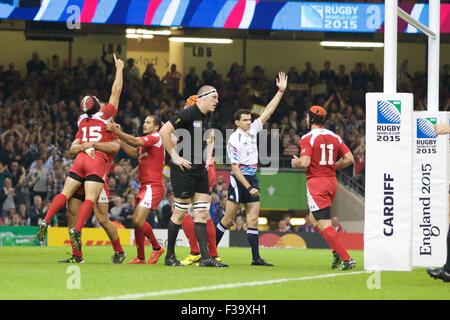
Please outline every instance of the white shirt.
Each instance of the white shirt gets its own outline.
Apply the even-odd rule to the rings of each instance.
[[[259,118],[252,122],[249,131],[246,132],[239,128],[230,136],[227,146],[227,152],[232,164],[234,163],[239,164],[242,174],[247,175],[256,175],[258,159],[257,138],[257,134],[263,127],[261,120]]]

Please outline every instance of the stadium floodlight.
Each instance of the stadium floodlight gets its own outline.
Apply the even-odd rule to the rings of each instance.
[[[306,223],[306,219],[304,218],[291,218],[290,220],[290,224],[294,226],[304,225]]]
[[[266,217],[258,217],[258,225],[267,225],[268,221]]]
[[[126,34],[134,34],[153,35],[164,35],[168,36],[172,34],[173,33],[169,30],[147,30],[143,29],[127,28],[126,30]]]
[[[153,39],[154,37],[153,35],[137,34],[126,34],[126,38],[131,39],[140,39],[138,38],[145,39]]]
[[[384,43],[380,42],[368,42],[338,41],[322,41],[321,40],[320,45],[326,47],[335,47],[356,48],[379,48],[384,47]]]
[[[200,43],[221,44],[229,44],[233,43],[233,39],[221,38],[203,38],[183,37],[171,37],[170,36],[169,41],[173,42],[192,43]]]

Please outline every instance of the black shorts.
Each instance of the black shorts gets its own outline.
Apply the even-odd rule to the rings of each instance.
[[[228,190],[228,200],[237,203],[242,203],[244,204],[254,202],[260,202],[260,196],[251,196],[248,190],[232,175],[230,175],[230,182]],[[259,190],[259,181],[257,176],[243,175],[246,179],[251,185]]]
[[[184,199],[193,197],[195,193],[210,194],[209,190],[208,177],[208,173],[206,169],[199,169],[186,171],[182,171],[179,167],[173,166],[171,168],[171,182],[175,199],[176,198]]]

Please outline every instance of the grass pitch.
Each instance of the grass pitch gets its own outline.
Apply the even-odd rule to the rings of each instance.
[[[113,265],[109,262],[113,251],[108,247],[88,247],[84,249],[85,263],[76,265],[60,264],[56,261],[67,257],[68,248],[48,247],[2,247],[0,251],[0,299],[97,299],[102,298],[117,299],[158,299],[171,300],[180,299],[187,300],[196,299],[217,300],[228,299],[237,300],[241,299],[256,300],[357,299],[450,299],[450,284],[429,278],[424,269],[416,269],[411,272],[381,272],[377,282],[369,279],[373,274],[363,272],[363,251],[354,251],[350,253],[357,261],[357,268],[349,271],[341,271],[331,270],[331,254],[329,250],[309,249],[305,250],[291,249],[261,249],[261,256],[276,267],[250,267],[250,248],[220,248],[222,260],[230,265],[228,269],[201,268],[193,266],[185,267],[164,267],[162,258],[157,265]],[[79,266],[79,289],[67,289],[76,282],[71,266]],[[136,252],[134,247],[126,247],[127,261],[134,257]],[[188,252],[187,248],[177,248],[177,258],[183,258]],[[372,289],[368,288],[367,282],[372,283]],[[150,248],[146,248],[147,256]]]

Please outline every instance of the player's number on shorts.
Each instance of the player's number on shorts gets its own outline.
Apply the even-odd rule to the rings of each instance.
[[[101,140],[102,139],[101,128],[100,126],[92,126],[90,127],[83,127],[82,130],[83,134],[82,141],[85,142],[97,142]]]
[[[321,153],[321,159],[319,163],[319,165],[331,165],[334,163],[333,158],[333,144],[327,144],[329,145],[321,144],[320,143]],[[328,162],[326,159],[326,151],[328,148]]]

